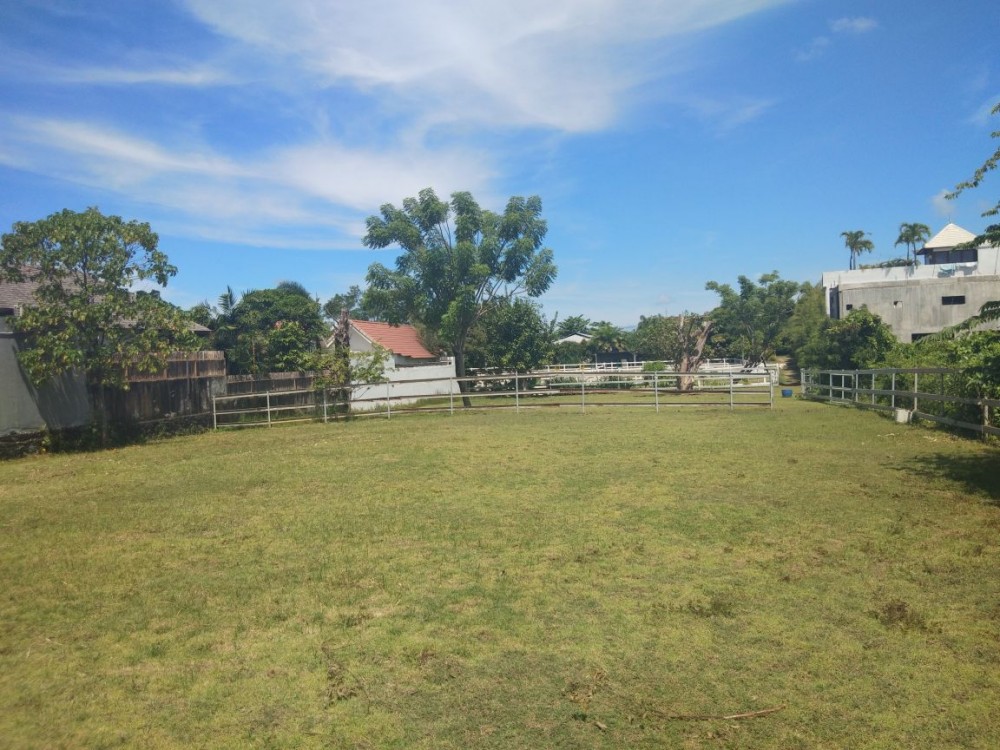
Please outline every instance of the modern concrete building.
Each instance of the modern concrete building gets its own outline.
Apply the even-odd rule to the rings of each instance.
[[[821,280],[826,293],[827,314],[834,319],[845,317],[851,310],[866,307],[889,325],[900,341],[910,342],[960,322],[978,313],[983,302],[1000,299],[1000,247],[986,246],[957,249],[961,245],[974,239],[976,235],[950,222],[918,251],[921,265],[824,272]]]

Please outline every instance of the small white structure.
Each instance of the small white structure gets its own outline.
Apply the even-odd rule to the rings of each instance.
[[[350,349],[352,353],[366,353],[380,347],[389,351],[391,358],[386,364],[383,374],[384,383],[355,387],[352,396],[352,408],[361,411],[377,408],[389,399],[393,405],[413,403],[420,399],[446,396],[458,390],[453,381],[456,375],[454,358],[432,354],[423,344],[415,327],[406,324],[394,325],[386,323],[350,319],[349,323]],[[333,336],[324,343],[325,348],[333,348]]]
[[[555,341],[555,344],[569,343],[584,344],[588,343],[592,337],[591,335],[580,333],[574,333]]]
[[[922,257],[922,265],[823,272],[822,281],[826,295],[826,312],[833,319],[844,318],[851,310],[866,307],[889,325],[900,341],[909,342],[959,323],[977,313],[984,302],[1000,299],[1000,248],[988,245],[966,248],[957,247],[974,239],[976,235],[950,222],[916,253]]]

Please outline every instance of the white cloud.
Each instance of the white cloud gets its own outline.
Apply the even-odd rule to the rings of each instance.
[[[796,53],[796,59],[803,62],[815,59],[822,55],[830,45],[830,41],[828,37],[820,36],[813,39],[807,47],[801,50]]]
[[[835,33],[840,33],[861,34],[870,32],[877,28],[878,24],[877,20],[867,17],[860,17],[850,18],[844,17],[830,22],[830,28]]]
[[[950,219],[954,215],[955,206],[954,202],[946,197],[950,190],[943,189],[932,197],[930,202],[935,213],[939,216]]]
[[[709,28],[788,0],[596,0],[503,0],[424,0],[417,2],[382,0],[354,3],[295,0],[279,4],[266,0],[186,0],[191,12],[224,36],[281,57],[331,84],[348,84],[376,94],[390,94],[429,122],[489,124],[496,126],[537,126],[568,132],[594,131],[615,122],[629,93],[660,62],[649,48],[651,43]]]
[[[469,189],[489,206],[490,183],[496,171],[487,155],[462,147],[431,149],[420,145],[392,147],[383,151],[352,149],[328,140],[272,149],[238,161],[205,147],[194,149],[140,139],[117,130],[84,122],[37,118],[0,119],[1,164],[113,192],[125,198],[140,194],[144,203],[176,211],[189,218],[180,223],[197,237],[265,246],[289,246],[289,237],[268,228],[272,225],[306,228],[297,246],[312,248],[353,245],[363,232],[362,215],[374,212],[385,201],[397,202],[431,184],[443,195],[459,189]]]

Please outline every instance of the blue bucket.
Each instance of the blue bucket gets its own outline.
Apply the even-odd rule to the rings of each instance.
[[[782,388],[781,393],[782,398],[789,398],[793,396],[793,390],[791,389],[783,389]]]

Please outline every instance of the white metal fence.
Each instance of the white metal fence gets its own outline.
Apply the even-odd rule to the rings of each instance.
[[[975,383],[962,371],[944,368],[914,368],[908,369],[886,368],[869,370],[830,370],[802,372],[802,395],[806,398],[890,412],[901,422],[920,419],[987,435],[1000,435],[1000,400],[980,396]]]
[[[589,409],[607,407],[644,407],[658,410],[668,407],[773,407],[776,379],[771,372],[746,373],[734,372],[608,372],[596,378],[593,370],[571,370],[559,369],[520,374],[484,375],[447,379],[447,391],[442,393],[441,378],[354,385],[349,396],[350,412],[356,416],[376,416],[388,418],[407,413],[462,410],[466,401],[473,410],[504,409],[513,410],[551,408]],[[269,426],[293,421],[337,419],[347,412],[347,401],[335,398],[336,392],[318,390],[300,391],[277,392],[225,396],[215,399],[212,422],[217,427]]]

